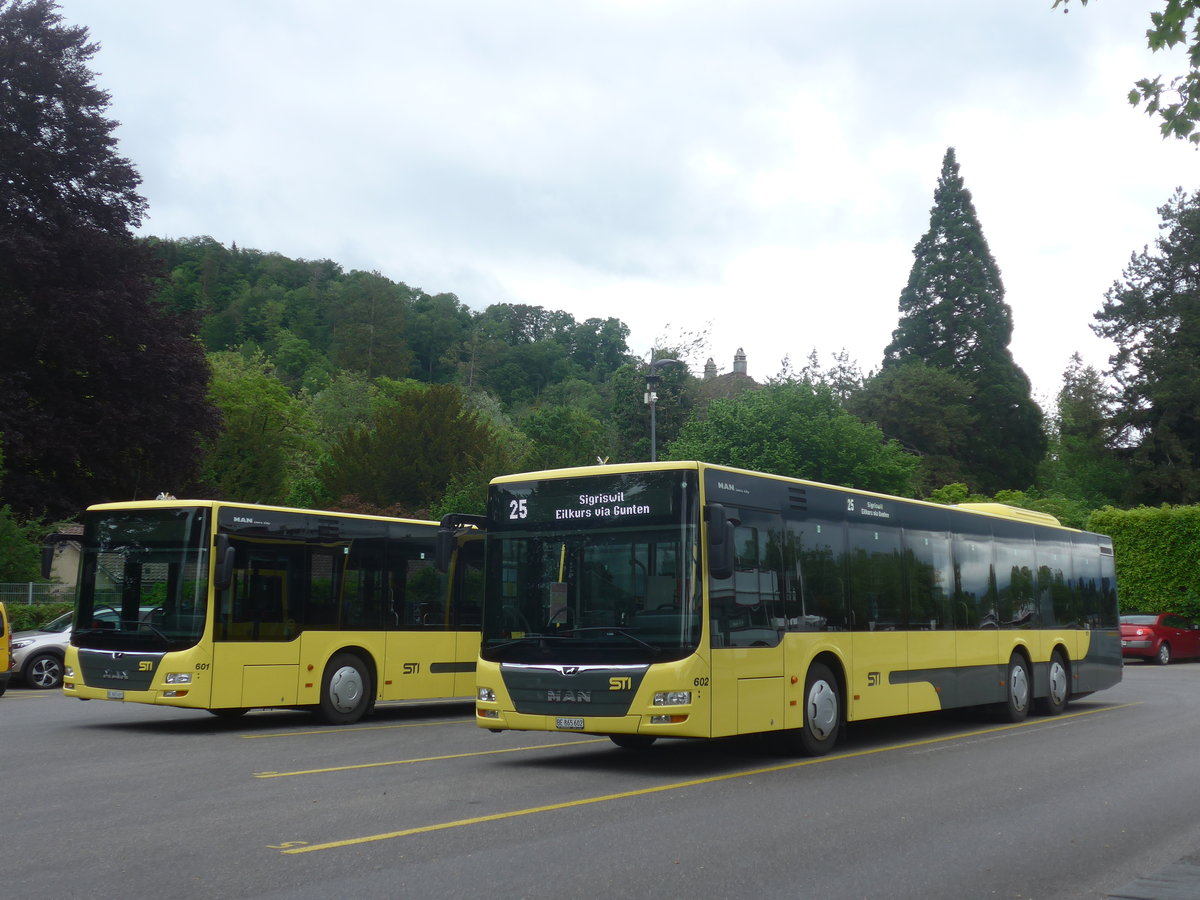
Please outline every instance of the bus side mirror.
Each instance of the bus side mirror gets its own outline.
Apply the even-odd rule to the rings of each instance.
[[[734,530],[737,520],[727,515],[725,508],[719,504],[711,504],[708,508],[709,515],[708,528],[708,567],[710,576],[717,580],[727,579],[733,576],[735,559],[734,548]]]
[[[448,573],[457,544],[456,532],[448,528],[440,528],[436,535],[435,563],[437,571],[442,574]]]
[[[216,562],[214,576],[214,585],[217,590],[227,590],[231,585],[234,571],[235,551],[227,534],[217,534],[215,541]]]
[[[440,527],[435,540],[435,566],[442,575],[448,573],[451,563],[458,548],[458,536],[461,531],[473,529],[481,533],[485,530],[486,522],[485,517],[479,515],[452,513],[444,516],[440,521]]]

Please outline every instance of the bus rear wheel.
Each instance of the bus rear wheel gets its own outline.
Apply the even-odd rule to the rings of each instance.
[[[837,681],[828,667],[818,663],[810,668],[805,681],[803,724],[790,737],[802,752],[811,756],[821,756],[832,750],[838,737],[841,721],[841,700]]]
[[[1038,698],[1036,702],[1038,712],[1042,715],[1049,716],[1059,715],[1064,711],[1068,703],[1070,695],[1070,676],[1062,651],[1056,648],[1052,653],[1048,666],[1048,693],[1046,697]]]
[[[358,655],[348,652],[339,652],[330,659],[323,676],[319,709],[320,714],[327,723],[335,725],[352,724],[362,718],[369,706],[373,691],[372,679],[369,668]]]
[[[1013,653],[1007,667],[1007,678],[1005,684],[1005,701],[1000,707],[1002,715],[1008,722],[1016,723],[1025,720],[1029,713],[1032,690],[1028,663],[1020,653]]]

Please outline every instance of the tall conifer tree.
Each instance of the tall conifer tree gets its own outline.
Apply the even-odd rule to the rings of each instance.
[[[1113,421],[1130,452],[1134,481],[1128,501],[1150,504],[1167,503],[1191,504],[1200,502],[1200,192],[1190,195],[1179,189],[1159,211],[1163,219],[1155,246],[1133,257],[1120,280],[1107,293],[1093,330],[1114,342],[1118,349],[1109,361],[1120,391]]]
[[[959,376],[972,387],[971,403],[978,420],[964,442],[967,465],[977,489],[989,494],[1002,489],[1022,489],[1032,484],[1046,449],[1042,412],[1032,399],[1029,379],[1016,364],[1009,349],[1013,327],[1011,310],[1005,301],[1000,272],[985,239],[969,191],[965,188],[953,148],[947,149],[934,196],[929,229],[914,248],[915,261],[899,301],[900,321],[885,352],[884,367],[894,367],[914,359]]]

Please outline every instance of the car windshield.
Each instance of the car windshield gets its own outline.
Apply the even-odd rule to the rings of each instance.
[[[208,509],[191,507],[172,507],[151,509],[93,510],[86,515],[80,584],[72,643],[79,647],[108,650],[135,651],[175,650],[193,646],[204,632],[207,608],[209,543]]]
[[[1152,625],[1157,624],[1159,617],[1156,615],[1127,615],[1120,617],[1120,624],[1137,625]]]
[[[62,633],[70,628],[73,616],[73,612],[68,612],[39,627],[37,631],[48,633]]]
[[[697,521],[694,482],[685,472],[672,471],[509,484],[493,487],[487,542],[483,645],[485,659],[515,662],[560,661],[583,664],[599,661],[644,662],[680,658],[695,650],[701,635],[701,602],[698,577]]]

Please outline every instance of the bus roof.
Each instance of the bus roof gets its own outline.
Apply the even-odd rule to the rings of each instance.
[[[852,492],[856,494],[880,497],[915,504],[960,510],[1034,524],[1075,530],[1063,525],[1056,517],[1050,514],[994,502],[967,502],[955,504],[940,504],[929,501],[895,496],[861,489],[728,466],[691,460],[608,464],[518,473],[496,477],[491,480],[492,485],[532,480],[626,474],[631,472],[694,469],[717,469],[797,483]]]
[[[166,500],[123,501],[94,504],[87,507],[87,511],[187,508],[202,507],[206,508],[227,507],[255,509],[323,516],[329,516],[398,522],[426,525],[437,525],[437,522],[403,517],[313,509],[309,509],[232,501],[207,499],[170,499]]]

